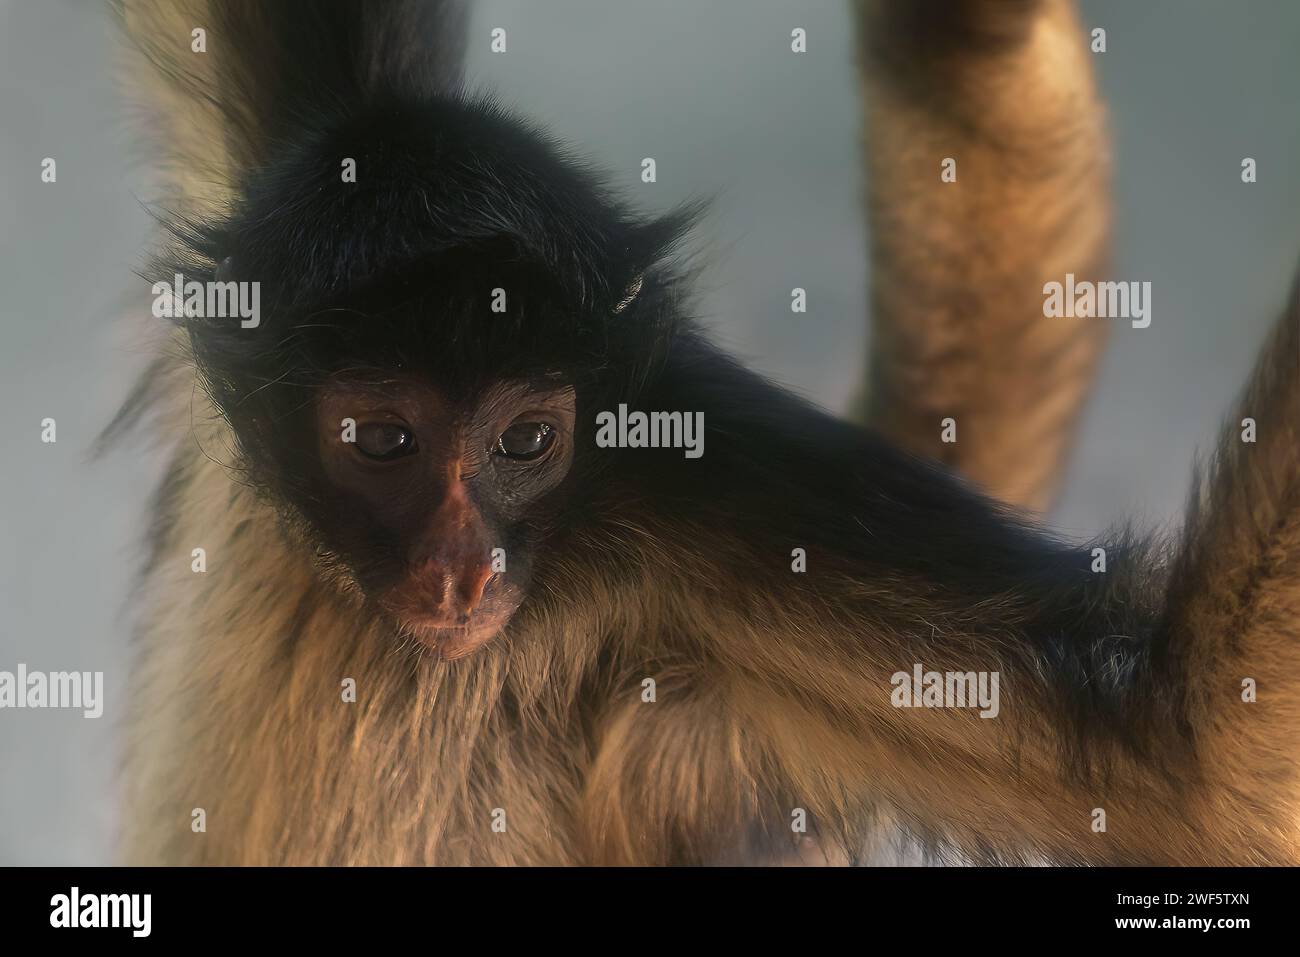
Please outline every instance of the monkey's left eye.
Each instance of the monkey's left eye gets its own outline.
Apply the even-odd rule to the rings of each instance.
[[[358,427],[356,435],[356,448],[368,458],[379,461],[388,461],[414,453],[416,447],[414,435],[400,424],[388,422],[365,423]]]
[[[548,450],[555,438],[555,429],[548,424],[537,422],[520,422],[512,425],[499,436],[492,450],[494,454],[518,461],[528,461],[537,459]]]

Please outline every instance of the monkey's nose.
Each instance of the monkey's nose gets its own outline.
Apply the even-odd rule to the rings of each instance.
[[[460,624],[466,623],[470,615],[481,603],[488,583],[493,576],[490,564],[483,562],[472,562],[461,564],[448,564],[436,559],[426,559],[416,573],[422,581],[425,594],[434,606],[433,611]]]

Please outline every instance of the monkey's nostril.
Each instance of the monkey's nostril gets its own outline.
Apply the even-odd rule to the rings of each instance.
[[[482,600],[487,584],[494,575],[489,565],[484,564],[470,569],[465,579],[463,593],[465,617],[476,608]]]

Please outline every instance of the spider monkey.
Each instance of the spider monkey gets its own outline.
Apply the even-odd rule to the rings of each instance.
[[[804,814],[819,845],[859,857],[889,822],[942,858],[1018,863],[1293,863],[1300,859],[1300,704],[1300,300],[1293,296],[1231,419],[1256,419],[1256,443],[1227,428],[1175,544],[1123,532],[1104,538],[1109,570],[1093,572],[1091,547],[1060,543],[1037,525],[1098,346],[1088,322],[1047,330],[1037,290],[1056,272],[1099,270],[1105,237],[1103,128],[1069,3],[960,1],[919,17],[879,3],[859,7],[870,133],[878,349],[859,428],[777,388],[718,350],[689,317],[689,274],[674,253],[696,210],[637,215],[532,124],[458,88],[463,10],[453,3],[137,2],[119,9],[159,117],[170,194],[157,277],[260,283],[262,316],[253,329],[217,315],[181,318],[108,435],[146,417],[172,456],[154,504],[127,763],[125,855],[133,862],[192,864],[685,864],[781,850]],[[896,708],[891,677],[919,666],[941,672],[998,674],[1001,699],[995,719],[966,708]],[[704,414],[704,452],[596,444],[596,418],[616,409]],[[945,462],[932,461],[936,412],[971,418],[968,432]],[[960,159],[959,193],[941,194],[937,163],[948,154]],[[997,431],[1036,399],[1019,433]]]

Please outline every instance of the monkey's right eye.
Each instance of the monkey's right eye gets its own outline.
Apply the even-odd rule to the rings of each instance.
[[[357,430],[355,443],[359,452],[368,458],[378,461],[388,461],[412,454],[416,451],[415,437],[408,429],[398,423],[386,422],[360,424]]]

